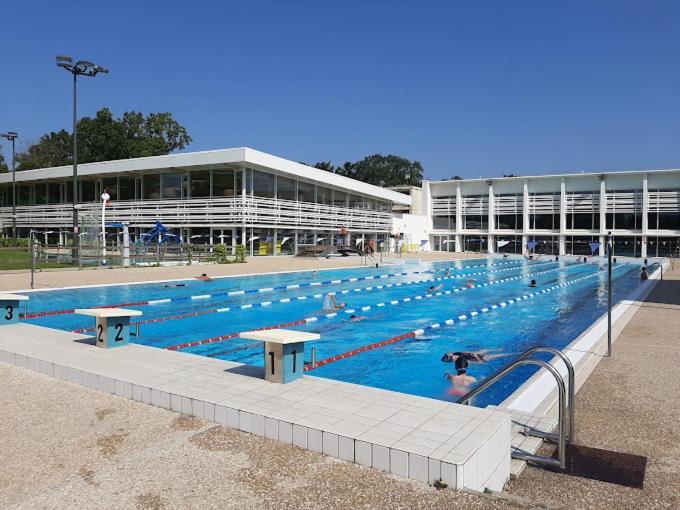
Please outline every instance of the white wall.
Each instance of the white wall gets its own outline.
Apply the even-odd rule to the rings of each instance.
[[[405,242],[416,245],[421,246],[421,242],[424,240],[428,241],[423,247],[423,251],[430,251],[431,247],[429,241],[428,228],[428,217],[424,215],[402,214],[395,214],[393,221],[392,234],[404,234]]]

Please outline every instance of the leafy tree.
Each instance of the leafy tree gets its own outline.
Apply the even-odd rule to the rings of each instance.
[[[41,137],[37,144],[30,145],[25,152],[16,154],[16,167],[18,171],[37,168],[43,168],[57,166],[68,165],[72,163],[72,135],[63,129],[57,132],[52,132]]]
[[[151,113],[147,116],[139,112],[125,112],[121,118],[116,118],[108,108],[102,108],[93,118],[85,117],[78,121],[78,162],[82,163],[164,155],[183,148],[190,144],[192,140],[185,128],[174,119],[169,112]],[[32,145],[23,153],[17,155],[18,170],[23,170],[72,164],[72,134],[64,130],[42,136],[38,143]]]
[[[462,177],[458,175],[454,175],[450,180],[463,180],[463,178]]]
[[[8,173],[9,171],[8,167],[5,161],[4,156],[2,152],[2,147],[0,144],[0,173]]]
[[[423,169],[421,163],[417,161],[413,161],[394,155],[373,154],[357,162],[353,163],[348,162],[338,169],[337,173],[371,184],[377,185],[394,186],[406,184],[415,185],[420,185],[423,177]]]
[[[313,166],[318,169],[329,171],[335,173],[337,169],[332,163],[331,161],[322,161],[314,164]]]
[[[502,177],[519,177],[519,175],[518,174],[514,174],[510,173],[512,174],[502,174]]]

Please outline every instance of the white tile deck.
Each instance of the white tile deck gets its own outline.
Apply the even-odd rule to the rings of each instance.
[[[138,401],[211,420],[224,425],[402,476],[430,483],[441,478],[453,488],[501,490],[510,473],[511,421],[508,412],[491,409],[480,409],[333,380],[307,376],[286,385],[267,382],[261,378],[261,369],[221,360],[133,344],[108,350],[98,349],[89,343],[87,336],[26,324],[16,324],[0,328],[0,361]]]

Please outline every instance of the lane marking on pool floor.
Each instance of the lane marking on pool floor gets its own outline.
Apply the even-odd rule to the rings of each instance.
[[[601,275],[600,271],[566,282],[548,287],[539,291],[529,293],[488,306],[459,315],[455,318],[448,319],[378,342],[370,344],[344,352],[305,366],[304,371],[307,372],[334,362],[349,358],[361,353],[397,343],[408,338],[414,338],[422,335],[429,331],[449,326],[455,325],[456,321],[460,322],[479,315],[501,308],[505,308],[509,305],[530,299],[534,297],[549,293],[562,288],[579,283],[595,276]],[[625,263],[612,269],[617,269],[629,263]]]
[[[257,302],[205,310],[199,310],[141,320],[133,322],[132,325],[137,324],[150,324],[195,317],[205,315],[216,313],[221,313],[258,307],[265,307],[275,303],[279,304],[310,299],[319,299],[323,298],[324,294],[312,294],[314,295],[299,296],[291,298],[283,298],[274,302],[270,301]],[[334,295],[353,293],[376,290],[380,290],[432,282],[456,279],[462,279],[467,277],[509,271],[516,269],[515,267],[472,273],[467,273],[463,275],[457,275],[386,284],[333,292],[328,293]],[[94,331],[95,327],[86,327],[73,330],[71,332],[80,334]],[[547,262],[532,266],[532,268],[542,267],[555,264],[555,262]],[[536,274],[542,274],[542,272],[530,273],[521,276],[526,278]],[[581,267],[575,265],[567,267]],[[552,269],[555,270],[560,269],[560,267]]]
[[[537,265],[537,262],[528,261],[523,263],[514,259],[513,261],[474,265],[450,268],[443,268],[419,271],[410,271],[398,273],[391,273],[322,281],[318,282],[307,282],[282,286],[232,291],[223,291],[210,294],[203,294],[197,299],[206,299],[222,297],[228,297],[266,292],[297,289],[307,287],[345,283],[359,281],[376,280],[418,274],[434,273],[450,270],[462,270],[479,267],[491,267],[512,264],[516,264],[517,268]],[[189,296],[176,296],[176,297],[101,305],[96,306],[91,308],[110,308],[130,306],[144,306],[174,302],[190,301],[198,298],[189,294]],[[75,313],[75,309],[64,309],[60,310],[38,312],[27,314],[22,318],[29,319]]]
[[[383,302],[372,305],[368,305],[361,308],[362,311],[367,311],[374,307],[378,308],[387,305],[397,305],[415,300],[429,299],[440,296],[453,294],[464,291],[517,280],[526,278],[526,275],[521,275],[476,285],[420,295],[387,302]],[[281,324],[277,324],[255,329],[256,330],[265,330],[274,329],[316,322],[321,319],[331,319],[355,313],[355,309],[351,308],[336,312],[326,313],[308,317],[294,321]],[[176,350],[219,342],[238,337],[242,331],[184,343],[170,346],[162,347],[167,350]],[[541,272],[534,273],[534,275],[543,274],[562,268],[554,268]]]

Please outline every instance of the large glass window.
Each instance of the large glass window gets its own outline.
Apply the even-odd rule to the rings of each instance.
[[[29,205],[31,202],[31,185],[16,185],[17,193],[17,205]]]
[[[270,198],[274,198],[275,175],[255,170],[253,172],[253,196]]]
[[[61,183],[48,183],[48,199],[49,203],[57,204],[61,202]]]
[[[162,190],[162,199],[178,199],[182,197],[182,174],[161,174]]]
[[[144,175],[143,180],[143,198],[146,200],[160,200],[160,174],[151,174],[149,175]]]
[[[302,181],[298,181],[298,201],[303,202],[315,202],[315,188],[313,184]]]
[[[190,175],[191,197],[209,197],[211,192],[210,183],[210,170],[204,171],[196,171],[189,174]]]
[[[449,216],[433,216],[433,229],[450,230],[455,230],[456,226],[456,217],[453,215]]]
[[[347,207],[347,193],[341,191],[335,190],[334,189],[333,196],[333,205],[337,207]]]
[[[103,188],[107,191],[111,198],[111,200],[118,200],[118,180],[115,176],[110,178],[105,178],[102,180]]]
[[[37,183],[35,186],[35,204],[47,204],[47,183]]]
[[[333,194],[331,189],[322,187],[317,185],[316,198],[316,202],[320,204],[329,205],[333,204]]]
[[[212,196],[215,198],[230,198],[235,196],[234,170],[215,170],[213,173],[213,188]]]
[[[96,196],[96,185],[95,181],[91,180],[80,180],[81,190],[81,202],[90,202],[95,201],[99,198]]]
[[[349,207],[352,209],[362,209],[363,207],[363,197],[349,194]]]
[[[278,175],[276,184],[277,190],[277,198],[283,200],[288,200],[292,201],[296,200],[296,182],[295,180],[279,176]]]
[[[119,179],[119,200],[133,200],[136,198],[135,189],[135,178],[131,177],[121,176]]]

